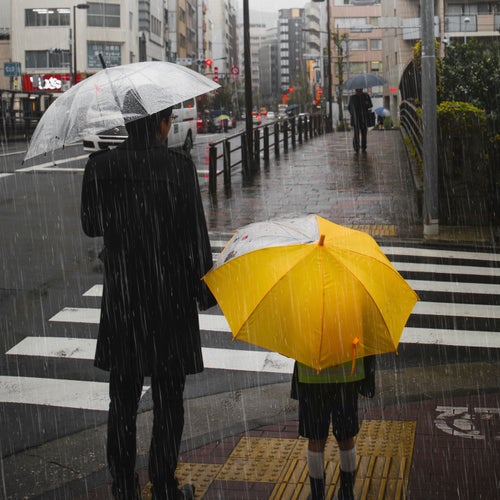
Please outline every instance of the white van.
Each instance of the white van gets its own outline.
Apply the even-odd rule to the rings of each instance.
[[[192,98],[176,105],[173,110],[173,123],[168,138],[168,148],[174,148],[181,149],[189,154],[196,138],[197,128],[197,117],[196,100]],[[93,152],[107,149],[115,147],[127,138],[126,128],[123,126],[111,129],[98,134],[86,136],[83,140],[83,146],[84,150]]]

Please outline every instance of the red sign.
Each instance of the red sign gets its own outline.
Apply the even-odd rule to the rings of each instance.
[[[22,76],[23,88],[24,91],[37,91],[60,92],[67,90],[70,86],[70,82],[71,78],[69,74],[25,74]],[[82,81],[82,74],[77,74],[77,82]]]
[[[232,66],[230,70],[231,74],[237,76],[235,75],[239,75],[240,71],[239,67],[237,66]]]
[[[392,87],[389,89],[390,93],[397,93],[398,91],[398,89],[394,87]]]

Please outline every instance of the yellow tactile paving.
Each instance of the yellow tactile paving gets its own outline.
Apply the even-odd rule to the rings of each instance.
[[[242,437],[224,464],[180,463],[177,472],[180,484],[190,483],[195,485],[197,498],[203,498],[213,481],[235,481],[276,483],[269,498],[284,500],[306,499],[309,493],[308,471],[306,458],[307,440],[301,438],[293,439]],[[357,438],[357,471],[355,487],[355,499],[402,500],[406,496],[414,444],[416,425],[415,421],[396,421],[364,420]],[[334,498],[340,475],[338,447],[331,436],[327,442],[325,453],[327,460],[325,469],[328,499]],[[151,498],[148,485],[144,492],[143,499],[147,500]]]
[[[212,483],[223,466],[223,464],[186,463],[179,462],[176,472],[176,474],[180,485],[187,484],[191,484],[195,485],[195,494],[196,498],[203,498]],[[142,500],[151,500],[151,483],[148,483],[142,493]]]

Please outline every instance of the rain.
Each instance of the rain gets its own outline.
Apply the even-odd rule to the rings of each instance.
[[[246,0],[132,2],[127,0],[30,5],[3,0],[0,16],[1,99],[0,152],[0,452],[0,499],[161,498],[179,487],[187,498],[343,498],[496,498],[500,487],[499,307],[500,57],[499,17],[492,3],[375,2],[370,0],[295,2],[280,6]],[[355,377],[359,427],[331,428],[322,450],[310,448],[318,439],[304,437],[304,386],[341,386]],[[349,102],[361,85],[372,102],[358,126]],[[170,454],[175,457],[177,486],[164,481]],[[319,389],[322,405],[334,397]],[[354,434],[356,446],[344,448]],[[366,388],[374,376],[374,392]]]

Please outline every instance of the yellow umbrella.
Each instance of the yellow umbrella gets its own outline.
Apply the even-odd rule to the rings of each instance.
[[[316,215],[301,218],[261,222],[248,225],[238,231],[228,243],[213,268],[204,279],[217,300],[231,328],[234,338],[280,353],[318,370],[353,360],[370,355],[396,351],[405,324],[418,298],[416,294],[396,270],[370,235],[338,225]]]

